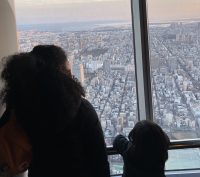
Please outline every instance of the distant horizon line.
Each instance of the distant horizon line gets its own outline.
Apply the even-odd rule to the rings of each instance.
[[[103,23],[101,24],[106,23],[112,23],[110,22],[115,23],[120,23],[118,22],[123,23],[130,23],[129,21],[121,20],[95,20],[91,21],[71,21],[55,22],[47,22],[31,23],[18,23],[17,26],[28,25],[44,25],[59,24],[67,24],[71,23],[75,24],[82,23]]]
[[[71,24],[87,23],[103,23],[101,24],[108,23],[125,23],[129,24],[133,23],[131,21],[121,20],[94,20],[96,21],[92,20],[94,21],[74,21],[58,22],[47,22],[31,23],[17,23],[17,26],[24,26],[29,25],[27,26],[36,25],[45,25],[62,24],[68,24],[73,23]],[[177,22],[181,22],[192,21],[196,22],[200,21],[200,17],[198,18],[186,18],[182,19],[168,20],[159,20],[157,21],[155,20],[151,22],[147,22],[150,24],[165,24]]]

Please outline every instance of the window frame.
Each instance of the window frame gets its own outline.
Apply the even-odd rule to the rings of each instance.
[[[136,80],[137,98],[138,116],[139,120],[149,120],[153,121],[153,117],[152,96],[151,86],[150,71],[150,66],[149,53],[148,36],[147,19],[147,15],[146,0],[131,0],[131,7],[132,21],[133,39],[135,55],[135,66],[136,74],[135,72]]]
[[[136,75],[136,84],[138,100],[138,112],[139,120],[144,120],[144,119],[153,121],[153,108],[151,82],[150,62],[149,51],[149,45],[148,28],[147,7],[147,0],[130,0],[131,2],[131,7],[133,30],[133,35],[134,33],[133,40],[135,49]],[[188,148],[192,148],[195,144],[197,146],[195,147],[200,147],[200,138],[196,138],[198,139],[189,139],[177,140],[171,141],[172,145],[176,145],[178,149],[178,145],[182,146],[183,145],[187,145]],[[145,118],[142,117],[145,116]]]
[[[153,108],[151,82],[150,62],[149,51],[149,43],[148,30],[147,7],[147,0],[130,0],[131,4],[132,31],[133,33],[133,40],[135,55],[135,68],[136,74],[135,72],[136,81],[137,99],[138,119],[141,120],[148,120],[153,121]],[[178,149],[196,148],[200,148],[200,138],[196,138],[198,139],[189,139],[175,140],[171,140],[170,143],[169,150]],[[108,146],[107,149],[108,155],[116,155],[117,153],[115,149],[111,146]]]

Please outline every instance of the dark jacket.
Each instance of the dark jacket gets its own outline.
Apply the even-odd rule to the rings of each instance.
[[[136,158],[136,154],[135,149],[133,144],[129,141],[122,135],[118,135],[114,140],[113,145],[114,149],[116,149],[118,153],[122,155],[124,163],[123,172],[123,177],[165,177],[164,172],[162,169],[151,170],[150,165],[146,167],[143,162],[142,162],[138,159],[137,161]]]
[[[58,135],[49,139],[45,139],[44,141],[34,145],[33,156],[33,160],[31,165],[29,169],[28,177],[94,177],[110,177],[109,166],[108,159],[107,161],[106,147],[102,130],[98,117],[94,109],[90,103],[86,100],[82,98],[78,112],[74,119],[73,123]]]

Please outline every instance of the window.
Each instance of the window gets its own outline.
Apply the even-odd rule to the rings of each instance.
[[[199,43],[200,25],[199,16],[200,2],[195,0],[172,0],[159,1],[157,0],[147,0],[149,46],[151,75],[153,119],[157,123],[163,128],[170,138],[172,140],[195,139],[200,138],[200,116],[200,96],[200,77],[199,73],[200,65],[199,61],[200,57]],[[183,150],[169,150],[169,159],[166,165],[166,170],[171,170],[196,169],[200,167],[200,153],[199,149],[187,149]]]
[[[65,0],[67,1],[40,0],[30,1],[20,0],[16,0],[16,11],[19,45],[20,51],[30,51],[35,45],[42,44],[53,44],[61,46],[66,52],[71,64],[72,72],[79,80],[86,89],[87,98],[92,104],[96,110],[98,115],[104,132],[106,144],[111,146],[114,137],[119,133],[123,134],[127,136],[130,131],[134,126],[138,119],[137,112],[136,86],[135,75],[134,52],[131,19],[131,5],[129,0],[97,1],[75,1]],[[109,157],[112,173],[121,173],[122,165],[122,159],[117,155]]]
[[[200,67],[200,52],[199,48],[200,42],[200,22],[199,18],[200,4],[199,0],[100,0],[36,0],[32,1],[26,0],[16,0],[16,13],[20,51],[30,51],[35,45],[42,44],[55,44],[60,46],[67,52],[71,65],[73,74],[78,78],[85,88],[87,93],[87,98],[93,105],[97,112],[103,128],[107,145],[110,146],[114,137],[119,133],[127,135],[134,126],[138,119],[151,119],[158,123],[168,135],[172,141],[192,139],[200,139],[200,73],[198,72]],[[199,148],[194,149],[178,150],[170,150],[169,155],[169,160],[166,165],[166,170],[189,169],[195,169],[200,167],[200,163]],[[115,174],[121,173],[122,167],[122,160],[117,154],[109,157],[111,165],[111,171]],[[131,5],[133,10],[131,16]]]
[[[166,163],[166,170],[170,171],[175,170],[186,170],[199,169],[200,165],[200,158],[199,149],[197,148],[195,149],[186,149],[170,150],[169,153],[169,159]]]
[[[161,3],[156,1],[148,1],[148,19],[150,55],[151,73],[152,92],[154,119],[167,132],[171,139],[177,140],[178,139],[192,139],[200,137],[199,131],[200,101],[200,76],[198,71],[200,67],[199,63],[200,55],[199,45],[200,23],[197,17],[200,17],[198,13],[200,9],[200,2],[193,0],[188,0],[184,1],[176,0],[172,2],[166,0]],[[170,14],[168,10],[166,10],[170,8]],[[159,16],[155,15],[159,13]]]
[[[135,75],[134,56],[132,36],[131,13],[131,6],[129,0],[98,1],[94,0],[86,1],[72,1],[68,0],[64,1],[42,0],[31,1],[25,0],[16,0],[16,12],[18,32],[19,44],[20,51],[30,51],[35,45],[42,44],[53,44],[61,46],[66,52],[69,60],[71,64],[72,72],[79,80],[86,89],[87,98],[92,104],[96,110],[100,120],[104,132],[107,145],[111,145],[114,137],[119,133],[127,135],[137,121],[137,111],[136,88]]]
[[[123,173],[123,161],[122,156],[118,154],[119,155],[109,155],[108,159],[110,164],[110,174],[113,175],[117,175],[117,174],[119,175]]]

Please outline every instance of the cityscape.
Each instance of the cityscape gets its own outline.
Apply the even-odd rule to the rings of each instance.
[[[111,145],[114,138],[118,133],[127,136],[138,120],[137,105],[137,98],[135,72],[135,66],[133,36],[131,24],[120,22],[109,22],[107,23],[94,23],[86,24],[81,27],[76,25],[72,29],[73,23],[68,29],[66,24],[38,25],[18,26],[18,35],[20,50],[24,52],[29,51],[36,45],[41,44],[54,44],[62,47],[66,52],[71,65],[72,72],[79,80],[86,90],[86,97],[91,103],[97,112],[105,137],[106,145]],[[154,121],[161,126],[172,140],[187,139],[194,139],[200,137],[200,72],[198,72],[200,68],[200,22],[192,21],[188,21],[154,24],[149,24],[149,39],[151,74],[152,94]],[[110,157],[112,173],[120,173],[122,169],[121,159],[118,155]],[[200,152],[195,150],[190,150],[191,155],[196,156],[200,162]]]

